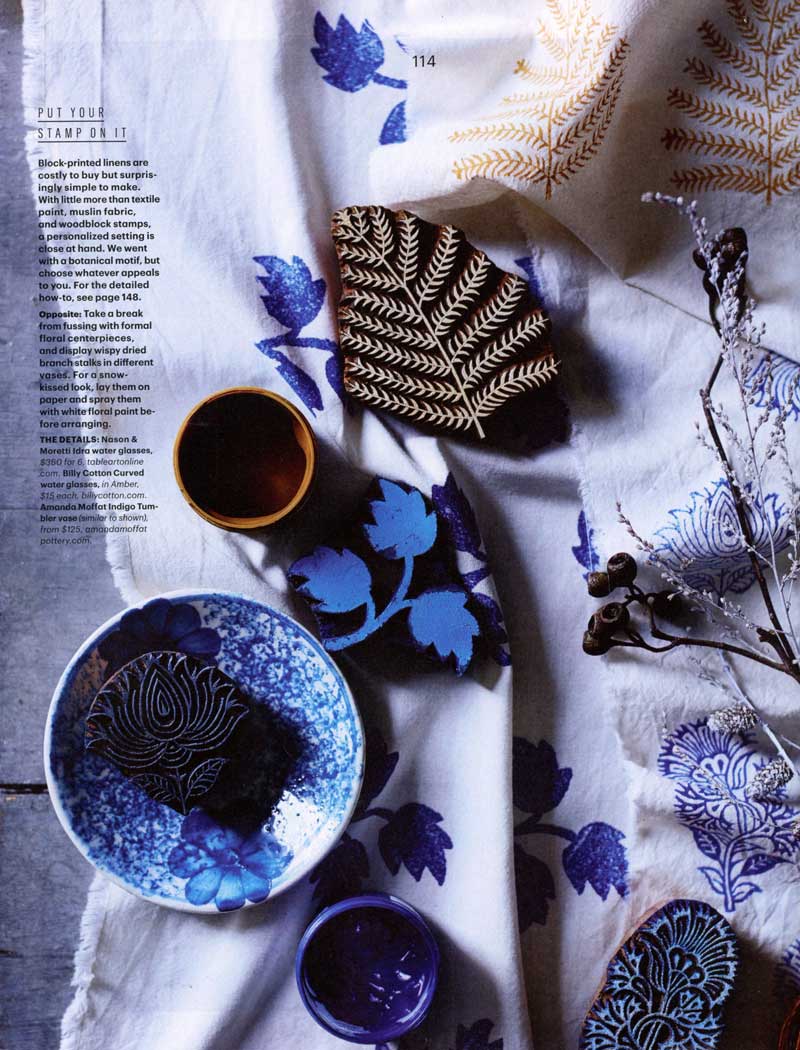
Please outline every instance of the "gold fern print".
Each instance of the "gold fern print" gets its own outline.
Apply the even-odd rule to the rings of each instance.
[[[668,92],[668,104],[694,122],[687,127],[667,127],[661,139],[667,150],[695,154],[708,159],[705,164],[674,170],[671,181],[680,191],[731,190],[762,196],[767,205],[776,197],[794,192],[800,187],[800,0],[726,0],[725,4],[735,32],[728,35],[707,19],[697,30],[710,58],[689,57],[683,70],[703,91],[690,91],[676,86]]]
[[[502,99],[502,111],[486,119],[487,123],[451,133],[449,140],[456,143],[494,142],[504,145],[465,156],[455,162],[453,171],[459,179],[508,177],[543,185],[546,200],[551,197],[554,190],[587,164],[599,149],[608,129],[621,88],[629,45],[623,37],[616,39],[617,27],[603,22],[593,14],[589,0],[546,0],[551,26],[539,19],[536,36],[553,61],[547,65],[533,65],[525,58],[518,60],[514,73],[523,89]]]

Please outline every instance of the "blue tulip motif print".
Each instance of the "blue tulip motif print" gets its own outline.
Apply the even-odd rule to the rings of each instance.
[[[371,728],[366,735],[366,752],[365,775],[361,793],[350,827],[373,818],[384,822],[378,834],[378,850],[391,875],[397,875],[402,866],[419,882],[427,870],[440,886],[444,884],[447,870],[446,851],[453,847],[452,840],[442,826],[443,815],[421,802],[408,802],[395,809],[372,805],[375,798],[383,792],[398,764],[399,753],[389,751],[385,741],[377,730]],[[348,832],[344,834],[338,845],[312,872],[310,880],[315,886],[313,896],[323,906],[362,891],[362,883],[370,877],[370,862],[365,846]]]
[[[322,79],[331,86],[345,92],[354,93],[374,84],[399,90],[407,89],[407,81],[380,74],[379,70],[386,58],[382,41],[369,22],[365,20],[358,31],[342,13],[334,28],[319,11],[314,20],[314,37],[317,45],[310,50],[314,60],[325,72]],[[394,106],[383,125],[379,140],[382,145],[405,141],[405,99]]]
[[[253,259],[264,269],[264,275],[256,277],[264,292],[261,299],[269,315],[288,331],[262,340],[255,345],[266,356],[275,362],[278,372],[313,415],[324,408],[321,393],[317,384],[311,376],[278,348],[283,347],[320,350],[328,355],[325,367],[326,377],[330,386],[343,402],[345,398],[338,344],[327,338],[301,336],[300,332],[319,316],[326,294],[326,284],[323,278],[313,279],[309,268],[300,257],[295,256],[288,262],[276,256],[260,256]]]
[[[513,829],[517,838],[534,834],[555,836],[569,843],[562,853],[562,864],[568,879],[578,894],[582,894],[588,885],[605,902],[612,888],[623,898],[628,892],[628,866],[623,833],[607,823],[595,821],[575,832],[567,828],[543,822],[542,817],[558,807],[568,790],[573,776],[572,769],[559,766],[556,752],[545,739],[537,745],[521,736],[513,740],[513,795],[515,808],[529,815]],[[523,932],[533,924],[546,925],[549,901],[556,898],[555,882],[548,866],[515,843],[515,867],[519,927]]]

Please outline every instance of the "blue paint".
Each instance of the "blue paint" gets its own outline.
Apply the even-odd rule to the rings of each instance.
[[[318,46],[311,49],[311,53],[318,65],[326,71],[323,80],[328,84],[343,91],[353,93],[362,89],[375,79],[377,71],[384,61],[384,49],[380,38],[368,21],[364,20],[358,32],[343,14],[340,15],[335,28],[330,25],[321,13],[317,12],[314,21],[314,36]],[[394,82],[389,86],[398,86]]]
[[[269,881],[273,897],[306,876],[336,842],[355,808],[363,772],[363,740],[360,719],[341,673],[316,640],[290,618],[262,604],[235,595],[191,592],[160,600],[174,607],[192,606],[202,626],[221,639],[216,662],[255,704],[276,715],[298,742],[298,752],[270,816],[259,828],[264,837],[251,841],[252,827],[243,832],[230,825],[230,866],[244,870],[254,856],[252,875]],[[130,891],[155,902],[190,911],[217,911],[220,901],[228,907],[240,899],[239,888],[224,878],[227,864],[211,844],[216,841],[214,829],[185,826],[180,815],[144,795],[124,775],[84,749],[83,726],[88,708],[107,676],[109,666],[101,654],[105,640],[120,629],[124,616],[116,616],[101,628],[77,652],[56,689],[48,719],[46,746],[48,787],[56,812],[78,848],[94,865]],[[197,870],[185,875],[193,862],[223,871],[218,888],[205,904],[195,904],[187,894],[187,885]],[[242,892],[249,903],[265,889],[242,874]],[[208,875],[188,892],[198,901],[216,876]],[[187,842],[201,853],[174,854],[176,847]],[[149,608],[140,609],[134,622],[142,622]]]
[[[737,735],[715,732],[704,721],[680,725],[665,741],[659,754],[658,767],[661,774],[675,781],[675,812],[679,821],[692,832],[696,848],[712,863],[698,867],[713,892],[722,898],[724,910],[730,912],[762,889],[754,880],[778,865],[796,859],[798,845],[790,829],[795,815],[791,807],[780,802],[759,802],[747,797],[746,788],[756,771],[764,766],[767,760],[761,756],[750,732]]]
[[[733,990],[738,954],[735,934],[725,919],[706,903],[692,900],[672,900],[649,917],[614,955],[608,966],[605,985],[593,1003],[582,1028],[578,1050],[620,1050],[624,1047],[693,1050],[713,1050],[723,1031],[722,1006]]]
[[[389,559],[403,559],[416,557],[428,551],[436,540],[437,522],[435,513],[429,512],[421,492],[412,488],[407,488],[382,478],[378,483],[382,497],[369,503],[369,508],[375,524],[364,524],[364,532],[369,543],[376,552]]]
[[[515,737],[513,743],[512,784],[514,807],[529,815],[513,829],[515,836],[546,835],[561,839],[568,843],[562,854],[562,865],[569,881],[578,894],[582,894],[588,884],[604,902],[613,887],[621,898],[628,893],[628,863],[623,833],[605,822],[595,821],[575,832],[568,828],[541,821],[544,815],[558,807],[565,796],[573,779],[573,769],[559,766],[556,752],[545,739],[537,745],[522,737]],[[545,925],[548,914],[548,902],[556,898],[555,882],[548,866],[515,843],[515,871],[519,925],[522,932],[532,924]]]
[[[728,482],[720,478],[712,485],[690,494],[691,503],[686,507],[669,510],[671,523],[655,531],[663,543],[654,552],[692,587],[721,597],[728,593],[744,593],[756,580],[749,555],[743,543],[735,506]],[[753,537],[753,545],[762,556],[769,557],[771,541],[778,553],[786,548],[790,540],[790,525],[785,507],[774,492],[766,496],[763,505],[757,499],[755,507],[747,509]]]
[[[399,1038],[419,1026],[431,1006],[438,978],[439,950],[430,929],[418,913],[399,898],[376,894],[347,899],[324,910],[307,929],[298,948],[296,960],[296,977],[302,1000],[314,1019],[329,1032],[348,1041],[362,1044]]]
[[[331,339],[301,336],[299,332],[319,316],[326,294],[326,284],[323,278],[313,279],[307,264],[299,256],[293,256],[291,263],[276,256],[254,256],[254,261],[264,268],[265,275],[256,277],[265,292],[261,299],[269,315],[288,330],[284,333],[263,339],[255,345],[261,352],[276,363],[277,371],[313,415],[324,407],[320,390],[314,379],[298,364],[281,351],[280,347],[320,350],[328,355],[325,368],[327,381],[338,397],[344,402],[344,393],[338,344]]]

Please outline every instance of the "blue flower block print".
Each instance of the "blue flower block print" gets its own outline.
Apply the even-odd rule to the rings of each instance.
[[[474,594],[473,587],[480,581],[464,578],[456,571],[454,546],[448,540],[453,521],[446,520],[419,490],[406,484],[378,477],[373,482],[358,520],[330,545],[318,547],[289,567],[289,579],[299,594],[309,602],[318,623],[323,644],[331,652],[355,647],[379,634],[407,649],[411,648],[463,675],[481,648],[481,635],[486,646],[497,645],[503,622],[495,602],[489,610],[485,595]],[[486,577],[488,570],[478,573],[480,580]]]
[[[747,796],[747,785],[766,762],[750,733],[731,734],[715,731],[704,722],[682,724],[665,739],[658,760],[659,773],[676,782],[674,807],[677,820],[691,831],[697,849],[706,862],[697,868],[713,892],[721,897],[724,911],[732,912],[762,888],[757,881],[778,865],[796,860],[798,843],[791,831],[795,813],[792,807],[780,801],[760,801]]]
[[[609,962],[605,984],[589,1010],[581,1034],[578,1050],[679,1050],[714,1050],[723,1031],[722,1008],[733,988],[738,954],[735,934],[726,920],[707,903],[694,900],[672,900],[652,913],[624,943]]]

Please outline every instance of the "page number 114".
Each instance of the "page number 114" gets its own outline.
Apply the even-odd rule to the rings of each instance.
[[[426,67],[424,66],[435,67],[436,63],[436,58],[434,54],[429,55],[422,54],[413,56],[413,63],[415,68]]]

